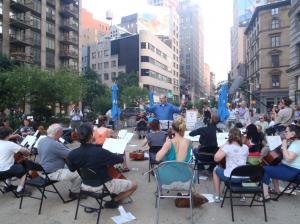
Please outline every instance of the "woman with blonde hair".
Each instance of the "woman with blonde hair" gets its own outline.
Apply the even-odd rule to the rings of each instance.
[[[178,117],[172,124],[172,135],[168,137],[161,150],[157,153],[156,158],[157,161],[165,160],[166,161],[170,161],[174,160],[179,161],[183,161],[188,162],[190,159],[192,146],[190,141],[188,139],[184,138],[184,134],[186,129],[186,125],[185,121],[183,117]]]

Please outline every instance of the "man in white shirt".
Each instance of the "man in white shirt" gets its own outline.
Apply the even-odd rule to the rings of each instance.
[[[26,192],[23,187],[24,185],[26,172],[24,167],[20,164],[15,164],[15,162],[14,155],[19,152],[25,155],[29,155],[30,151],[27,149],[22,147],[15,143],[8,140],[12,132],[13,131],[9,128],[5,127],[0,127],[0,175],[6,175],[11,177],[15,177],[19,178],[19,180],[17,190],[17,196],[28,196],[32,194],[30,192]],[[13,186],[11,184],[10,179],[7,179],[6,182],[9,186],[4,190],[8,191],[13,189]]]
[[[83,116],[82,111],[80,110],[78,105],[76,103],[74,106],[73,104],[73,108],[71,112],[70,113],[71,127],[74,131],[75,128],[80,126]]]

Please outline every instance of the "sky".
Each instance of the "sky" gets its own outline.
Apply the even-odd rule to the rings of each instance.
[[[232,15],[233,11],[233,0],[192,0],[195,2],[199,2],[202,9],[203,14],[205,46],[204,58],[205,62],[209,64],[211,71],[215,72],[216,76],[216,82],[222,81],[227,79],[227,75],[230,70],[230,65],[231,61],[230,56],[230,29],[233,23]],[[105,21],[105,12],[108,10],[112,10],[114,17],[113,24],[119,24],[121,17],[138,12],[146,4],[146,0],[82,0],[82,6],[92,13],[93,13],[95,19]]]

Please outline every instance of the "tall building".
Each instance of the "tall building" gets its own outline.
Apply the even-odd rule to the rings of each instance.
[[[245,32],[246,38],[246,74],[249,87],[249,91],[250,101],[256,100],[256,107],[259,113],[265,113],[283,97],[288,96],[288,77],[286,71],[289,66],[289,28],[290,26],[288,13],[290,6],[290,1],[286,0],[257,7],[253,15]]]
[[[172,76],[172,81],[173,89],[169,90],[169,95],[173,95],[175,100],[179,101],[179,39],[178,41],[179,35],[178,17],[177,8],[171,8],[165,7],[169,5],[160,4],[162,5],[149,6],[143,9],[138,13],[122,17],[120,26],[126,29],[131,33],[136,34],[146,30],[156,36],[170,48],[173,52],[171,57],[168,58],[172,65],[167,68],[170,69]]]
[[[204,76],[204,40],[203,21],[201,11],[199,5],[189,0],[181,1],[179,5],[180,25],[180,80],[181,94],[184,94],[189,100],[196,101],[201,97],[205,97],[207,93],[205,89]]]
[[[203,81],[203,85],[204,89],[203,87],[205,97],[208,98],[210,95],[210,68],[209,64],[205,63],[204,62],[204,66]]]
[[[210,98],[213,99],[215,98],[216,85],[215,74],[214,72],[210,72]]]
[[[291,6],[289,14],[290,16],[290,66],[288,70],[289,80],[289,97],[298,105],[300,105],[300,0],[292,0],[291,2]]]
[[[81,40],[82,46],[86,46],[90,44],[93,44],[98,42],[100,38],[108,34],[109,34],[109,24],[102,22],[98,20],[94,19],[92,13],[88,12],[86,9],[82,8],[81,11],[81,19],[82,17],[81,24]]]
[[[39,65],[42,68],[57,68],[64,67],[75,70],[79,70],[81,61],[79,61],[81,55],[79,32],[81,0],[0,0],[0,51],[1,53],[21,62]]]
[[[170,10],[170,24],[169,31],[170,31],[168,36],[163,35],[159,35],[162,40],[169,45],[173,52],[172,61],[172,67],[173,81],[172,79],[173,87],[173,91],[172,91],[175,100],[179,101],[180,88],[179,79],[180,81],[179,66],[179,55],[180,51],[179,34],[179,16],[178,12],[179,2],[178,0],[148,0],[149,5],[168,7]]]

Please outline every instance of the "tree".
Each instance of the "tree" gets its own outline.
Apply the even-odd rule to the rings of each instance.
[[[125,73],[121,73],[116,79],[116,83],[118,87],[120,95],[121,94],[123,94],[123,90],[127,87],[133,86],[138,87],[139,85],[139,77],[137,73],[131,73],[129,74]]]
[[[137,106],[142,102],[144,102],[147,98],[148,94],[148,90],[147,89],[134,86],[130,86],[123,89],[121,97],[122,102],[128,105],[129,106]]]

